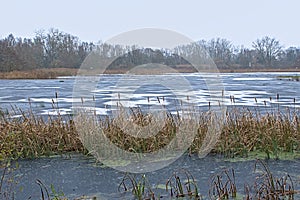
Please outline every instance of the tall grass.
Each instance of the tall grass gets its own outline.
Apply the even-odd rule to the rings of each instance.
[[[212,138],[217,143],[210,152],[221,154],[227,157],[247,157],[253,152],[263,153],[266,158],[272,158],[279,159],[281,153],[299,153],[300,149],[300,128],[299,115],[296,110],[293,111],[287,110],[283,112],[279,110],[273,110],[272,112],[262,113],[244,108],[236,108],[227,112],[225,121],[219,122],[222,123],[222,129],[219,139],[218,137]],[[76,127],[73,116],[50,116],[46,119],[33,113],[32,111],[26,112],[21,111],[21,117],[16,118],[12,118],[10,113],[0,112],[0,160],[4,160],[8,158],[31,158],[54,154],[59,154],[69,152],[86,152],[79,137],[80,130]],[[203,112],[197,115],[198,119],[192,119],[182,118],[178,115],[173,115],[166,112],[163,121],[158,122],[163,125],[156,127],[158,134],[147,137],[137,137],[141,132],[136,129],[134,123],[139,127],[145,127],[150,123],[156,123],[149,113],[144,112],[140,109],[131,109],[131,112],[118,118],[97,118],[97,127],[102,129],[104,136],[120,148],[129,152],[141,152],[145,153],[154,152],[169,144],[180,130],[186,131],[187,135],[194,135],[194,139],[184,135],[182,140],[175,141],[175,145],[179,148],[185,144],[186,140],[192,139],[192,143],[187,152],[191,154],[203,151],[203,147],[212,141],[205,141],[209,126],[212,122],[211,111]],[[94,138],[91,138],[91,144],[98,140],[98,128],[90,131],[94,133]],[[132,130],[133,134],[124,134],[124,125],[133,124],[132,127],[127,127],[128,130]],[[197,130],[195,134],[190,134],[189,130]]]
[[[217,146],[215,148],[217,152],[223,152],[226,156],[233,157],[237,155],[244,156],[248,156],[249,152],[256,151],[264,153],[268,159],[271,157],[278,159],[281,152],[288,152],[292,153],[300,150],[300,129],[299,116],[296,112],[292,112],[288,110],[284,113],[279,111],[263,114],[251,111],[248,109],[236,109],[230,113],[227,113],[226,125],[223,127],[223,131]]]
[[[48,69],[44,68],[43,69],[39,69],[23,71],[18,71],[4,72],[0,72],[0,79],[53,79],[58,77],[59,76],[73,76],[77,75],[77,73],[78,69],[70,68],[52,68]]]
[[[33,115],[30,111],[29,115],[21,111],[22,116],[18,118],[10,118],[10,115],[2,115],[0,119],[0,161],[8,158],[12,159],[23,158],[33,158],[43,156],[47,156],[60,153],[73,152],[83,152],[84,149],[75,130],[75,126],[72,119],[65,121],[61,116],[54,118],[50,117],[46,120],[41,117]]]

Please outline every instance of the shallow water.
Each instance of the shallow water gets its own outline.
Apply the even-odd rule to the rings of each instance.
[[[50,158],[45,158],[34,160],[22,160],[18,161],[20,168],[14,172],[19,183],[16,188],[22,187],[22,191],[17,190],[16,199],[26,199],[30,197],[33,199],[37,199],[41,196],[39,187],[35,182],[36,178],[40,180],[47,186],[54,185],[57,191],[63,191],[66,196],[73,198],[84,195],[93,195],[103,199],[132,199],[131,193],[126,193],[118,192],[118,187],[125,173],[123,173],[99,164],[95,164],[94,160],[81,155],[71,155],[69,156]],[[225,169],[234,168],[238,192],[244,194],[244,184],[253,185],[255,178],[258,174],[254,172],[254,167],[255,161],[231,162],[215,156],[210,156],[200,159],[195,156],[190,157],[185,155],[169,166],[160,170],[145,174],[151,186],[157,194],[161,194],[165,199],[169,199],[168,194],[165,190],[159,189],[154,189],[159,185],[165,185],[167,180],[175,170],[186,169],[194,176],[198,184],[200,193],[207,198],[209,187],[209,180],[214,174],[219,173]],[[269,160],[267,162],[271,170],[275,175],[280,177],[289,174],[292,178],[294,182],[294,186],[296,190],[300,190],[300,160],[291,160],[281,161]]]

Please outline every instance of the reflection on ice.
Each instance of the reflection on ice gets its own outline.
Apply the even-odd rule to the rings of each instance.
[[[44,115],[50,115],[54,116],[63,115],[70,115],[71,113],[71,109],[68,109],[64,108],[62,109],[56,109],[42,110],[43,111],[39,114]]]
[[[238,81],[263,81],[272,80],[272,78],[268,78],[256,77],[250,78],[244,77],[246,78],[234,78],[231,80]]]
[[[27,102],[31,101],[29,102],[44,103],[67,103],[65,102],[69,103],[76,102],[80,102],[83,100],[80,98],[30,98],[28,99],[20,99],[17,101],[22,102]]]
[[[204,73],[153,75],[148,76],[138,75],[131,75],[125,78],[124,75],[105,75],[101,76],[99,83],[93,88],[83,85],[82,89],[84,96],[73,97],[72,95],[75,77],[58,77],[66,80],[62,83],[57,80],[20,80],[16,81],[8,80],[2,80],[0,87],[0,109],[11,109],[13,104],[25,111],[31,107],[36,113],[44,115],[67,115],[72,114],[72,104],[76,103],[80,105],[82,101],[90,103],[95,106],[94,111],[100,115],[106,115],[118,103],[124,107],[139,107],[149,108],[152,106],[164,106],[172,111],[180,106],[181,103],[190,104],[197,107],[208,108],[209,105],[213,106],[219,103],[228,106],[236,106],[281,107],[300,108],[299,96],[300,90],[298,83],[281,80],[275,78],[283,73],[266,73],[240,73],[216,74]],[[225,89],[224,91],[210,91],[206,84],[208,79],[213,89],[216,78],[219,78]],[[179,77],[187,80],[191,87],[189,88],[183,87],[177,80]],[[87,82],[98,81],[89,77],[85,77]],[[165,85],[154,84],[156,80],[165,84]],[[286,75],[295,75],[300,73],[284,73]],[[57,91],[59,98],[54,98]],[[174,86],[173,90],[167,86]],[[281,97],[277,100],[277,94]],[[27,102],[31,103],[30,107]]]

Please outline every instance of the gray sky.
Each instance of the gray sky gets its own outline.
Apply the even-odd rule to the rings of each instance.
[[[87,0],[83,1],[69,0],[0,0],[0,37],[2,38],[11,33],[20,37],[34,37],[35,31],[42,29],[47,30],[52,27],[79,37],[83,41],[91,41],[96,42],[100,40],[104,41],[117,34],[139,28],[164,28],[179,32],[194,40],[209,39],[218,37],[225,38],[231,41],[236,45],[244,45],[250,48],[253,41],[266,35],[277,38],[286,47],[293,46],[300,47],[300,11],[300,0],[294,0],[188,0],[184,1],[172,0],[108,0],[104,1],[100,0]]]

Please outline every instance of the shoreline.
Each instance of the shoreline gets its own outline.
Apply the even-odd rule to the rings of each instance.
[[[80,70],[76,68],[52,68],[48,69],[44,68],[45,69],[26,70],[22,71],[0,72],[0,79],[13,79],[11,80],[18,79],[54,79],[58,78],[62,76],[75,76],[79,73],[82,73],[86,75],[90,74],[93,75],[97,74],[97,71],[93,70],[92,71],[84,70]],[[215,71],[210,70],[206,70],[200,71],[206,73],[249,73],[270,72],[296,72],[294,73],[300,72],[300,69],[292,68],[283,69],[279,68],[274,68],[270,69],[222,69]],[[174,71],[167,71],[163,72],[151,70],[145,70],[138,73],[142,75],[148,74],[155,75],[155,74],[174,73]],[[106,70],[104,74],[123,74],[128,72],[128,70],[122,69],[109,69],[111,70]],[[196,72],[189,69],[184,68],[182,69],[178,69],[177,73],[194,73]]]

